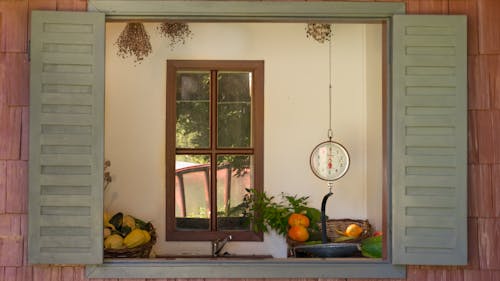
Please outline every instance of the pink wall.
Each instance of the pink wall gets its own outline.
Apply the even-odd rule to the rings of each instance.
[[[409,14],[467,14],[469,22],[468,38],[469,58],[469,184],[469,265],[461,267],[409,266],[407,280],[492,281],[500,280],[500,0],[365,0],[365,2],[405,2]],[[0,281],[74,281],[85,280],[82,266],[29,266],[26,260],[27,232],[27,187],[29,79],[29,65],[27,59],[27,40],[29,36],[29,11],[34,9],[49,10],[86,10],[87,0],[0,0]],[[332,281],[348,281],[345,279],[328,279]],[[133,279],[137,281],[147,281],[144,279]]]

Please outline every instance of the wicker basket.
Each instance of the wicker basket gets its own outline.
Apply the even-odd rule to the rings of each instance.
[[[117,249],[104,249],[104,258],[149,258],[152,248],[156,241],[156,233],[154,228],[149,232],[151,236],[151,240],[145,244],[133,248]]]
[[[356,224],[360,226],[363,230],[362,234],[356,239],[351,240],[343,241],[343,243],[356,243],[371,236],[372,234],[372,228],[368,220],[346,219],[331,219],[326,221],[327,231],[327,236],[329,241],[334,242],[336,238],[342,236],[335,230],[344,231],[351,224]],[[319,227],[321,231],[321,223]]]

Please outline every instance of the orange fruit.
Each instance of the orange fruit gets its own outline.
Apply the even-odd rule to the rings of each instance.
[[[351,224],[346,228],[345,233],[347,236],[355,238],[360,236],[363,231],[363,230],[359,225],[355,224]]]
[[[291,226],[302,226],[306,228],[310,225],[310,221],[308,217],[302,214],[294,213],[289,217],[288,222],[288,224]]]
[[[309,238],[309,234],[307,230],[304,226],[296,225],[295,226],[291,226],[289,230],[288,231],[288,237],[293,240],[301,242],[307,241]]]

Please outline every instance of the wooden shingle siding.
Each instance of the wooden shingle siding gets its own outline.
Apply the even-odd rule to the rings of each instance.
[[[479,251],[478,228],[478,224],[477,219],[473,218],[469,218],[468,221],[468,265],[463,268],[470,269],[479,269]]]
[[[479,50],[481,54],[500,54],[500,30],[498,20],[498,16],[500,13],[500,1],[494,0],[478,0],[478,11],[480,16],[478,24],[479,36]]]
[[[491,102],[492,106],[491,107],[496,110],[500,110],[500,54],[496,54],[494,55],[490,55],[486,56],[487,66],[487,70],[484,72],[488,74],[485,77],[487,80],[486,86],[488,87],[491,98]]]
[[[407,13],[410,14],[448,14],[449,10],[449,0],[406,0],[407,9]]]
[[[0,252],[2,252],[2,255],[0,255],[0,264],[8,266],[13,266],[18,267],[22,265],[23,240],[21,234],[21,221],[22,223],[21,215],[15,214],[6,215],[0,216]]]
[[[500,36],[488,35],[499,30],[500,20],[498,8],[500,1],[494,0],[448,0],[450,14],[468,14],[468,43],[469,61],[484,61],[488,64],[477,63],[475,69],[469,68],[469,72],[477,76],[477,89],[469,100],[477,100],[470,103],[469,112],[469,127],[469,164],[483,164],[492,167],[492,179],[495,196],[495,213],[494,217],[482,222],[482,230],[490,231],[484,224],[491,223],[497,223],[500,219],[500,163],[497,158],[492,158],[494,162],[490,163],[488,158],[483,157],[479,159],[479,146],[476,132],[477,122],[477,111],[491,111],[497,115],[500,109],[500,71],[491,67],[491,60],[497,61],[500,54]],[[473,281],[495,281],[500,280],[500,269],[491,269],[487,266],[496,264],[486,256],[488,252],[481,253],[482,267],[479,266],[480,251],[484,251],[485,243],[479,250],[478,229],[478,214],[469,214],[469,265],[465,267],[437,267],[447,272],[436,273],[436,268],[432,267],[412,266],[408,268],[407,281],[436,280]],[[25,33],[28,28],[26,20],[22,18],[29,15],[25,10],[27,5],[32,9],[55,10],[58,0],[0,0],[0,55],[11,52],[26,54]],[[80,281],[85,280],[82,266],[70,267],[48,266],[29,266],[23,257],[23,264],[19,266],[8,266],[0,262],[0,280],[17,281]],[[5,115],[0,115],[0,216],[8,216],[5,210],[6,168],[8,160],[20,154],[16,147],[21,146],[21,150],[27,151],[26,142],[21,143],[16,132],[19,127],[15,118],[8,117],[10,121],[3,121]],[[401,2],[418,6],[408,13],[430,13],[445,10],[442,0],[433,1],[411,0],[375,0],[375,2]],[[481,147],[482,152],[500,153],[500,145]],[[0,78],[0,107],[4,106],[1,101],[7,99],[3,92],[4,84]],[[82,9],[82,5],[58,5],[62,7]],[[354,279],[338,278],[340,279],[320,279],[331,281],[354,281]],[[6,127],[13,128],[9,134],[1,129]],[[481,134],[482,137],[491,138],[494,131],[488,134]],[[479,33],[481,38],[481,52],[478,41]],[[15,27],[16,20],[20,25],[20,29]],[[103,279],[107,281],[118,281],[118,279]],[[8,237],[14,237],[19,234],[9,234]],[[25,241],[28,237],[23,233],[22,237]],[[134,279],[134,281],[145,281],[145,279]],[[477,189],[487,188],[484,184]],[[477,205],[481,205],[482,201],[476,201]],[[386,279],[375,279],[381,281],[390,281]],[[493,232],[485,235],[498,235]],[[176,279],[180,281],[189,281],[185,279]],[[196,281],[201,279],[190,279],[190,281]],[[23,114],[27,108],[23,106]],[[153,279],[163,281],[168,279]],[[491,103],[487,102],[491,96]],[[8,105],[9,111],[13,108]],[[319,279],[306,279],[314,281]],[[432,6],[434,10],[428,10]],[[486,91],[480,89],[486,87]],[[3,263],[6,259],[0,259]],[[87,1],[73,0],[83,2]]]
[[[4,53],[0,58],[0,63],[4,71],[2,81],[4,85],[0,91],[4,91],[7,99],[7,104],[10,106],[27,106],[29,103],[29,65],[28,58],[26,53]]]
[[[478,221],[478,237],[479,245],[480,267],[481,269],[496,270],[500,270],[500,255],[497,253],[500,253],[500,220],[497,218],[480,218]]]
[[[468,27],[467,31],[468,37],[468,55],[477,55],[479,51],[478,50],[478,19],[477,0],[454,0],[449,2],[449,14],[463,14],[467,15],[467,21]]]
[[[468,205],[469,209],[468,214],[475,217],[490,217],[494,216],[495,209],[494,204],[495,199],[492,188],[492,180],[491,165],[485,164],[474,164],[469,166],[469,201]]]
[[[0,52],[26,53],[27,49],[27,35],[28,15],[27,10],[28,4],[28,0],[10,0],[8,1],[0,1],[0,13],[2,14],[0,26],[2,29],[0,33]]]
[[[6,198],[6,212],[9,213],[21,214],[27,212],[27,204],[28,182],[27,178],[28,174],[28,163],[25,161],[8,161],[6,175],[7,179]]]
[[[12,160],[19,159],[20,151],[21,127],[22,113],[22,109],[18,107],[10,107],[4,104],[2,105],[0,102],[0,159],[5,160]]]
[[[0,160],[0,215],[5,214],[6,194],[7,179],[6,175],[7,169],[7,162],[3,160]]]
[[[500,164],[497,163],[492,166],[492,188],[494,195],[494,202],[495,212],[493,216],[495,218],[496,218],[500,217]]]
[[[489,69],[484,65],[488,62],[486,61],[483,56],[471,56],[471,54],[468,58],[468,109],[488,109],[490,106],[490,97],[488,83],[485,83],[485,80],[489,82],[489,76],[487,70]]]
[[[30,12],[33,10],[56,10],[57,4],[57,0],[29,0],[29,10]]]
[[[85,0],[57,0],[57,10],[60,11],[73,11],[86,10],[87,6],[87,1]]]

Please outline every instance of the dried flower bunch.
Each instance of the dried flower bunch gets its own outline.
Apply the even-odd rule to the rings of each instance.
[[[143,23],[135,22],[127,23],[127,24],[115,43],[118,47],[118,51],[117,53],[120,57],[125,58],[131,56],[135,56],[134,62],[140,62],[152,52],[152,48],[149,35],[146,31]]]
[[[331,26],[330,24],[310,23],[308,23],[306,28],[307,38],[311,37],[320,43],[323,43],[330,40],[332,33]]]
[[[176,45],[180,43],[185,44],[186,40],[192,37],[192,32],[189,28],[188,23],[170,22],[163,22],[157,28],[161,35],[169,39],[169,45],[172,50]]]

